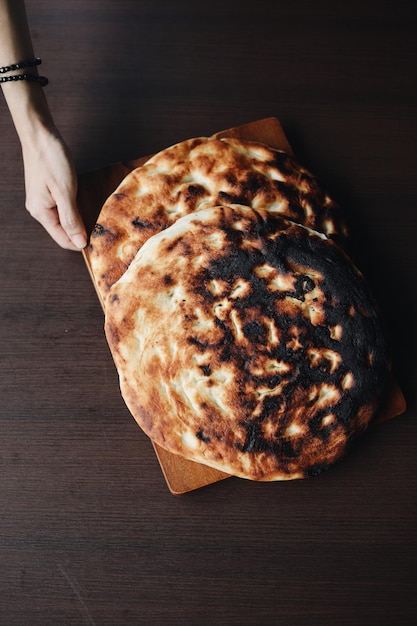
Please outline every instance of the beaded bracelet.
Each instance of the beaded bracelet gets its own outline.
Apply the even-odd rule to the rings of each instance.
[[[28,74],[18,74],[5,77],[0,77],[0,83],[10,82],[22,80],[39,83],[42,86],[46,86],[49,82],[47,78],[43,76],[40,76],[32,74]]]
[[[36,66],[41,64],[42,62],[41,58],[37,57],[29,60],[21,61],[11,65],[7,66],[0,67],[0,74],[7,73],[14,70],[23,69],[30,67]]]

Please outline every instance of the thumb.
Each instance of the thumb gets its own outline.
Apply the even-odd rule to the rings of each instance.
[[[60,223],[63,229],[76,248],[83,249],[87,244],[87,236],[85,226],[77,207],[76,202],[75,191],[74,193],[65,197],[57,198],[57,209]]]

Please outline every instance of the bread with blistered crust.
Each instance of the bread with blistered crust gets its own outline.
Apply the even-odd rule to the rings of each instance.
[[[89,260],[98,290],[104,302],[111,286],[125,271],[138,250],[148,238],[164,229],[186,214],[211,206],[235,203],[268,210],[342,241],[347,238],[347,225],[339,207],[322,188],[317,179],[290,155],[260,143],[232,138],[199,137],[180,142],[161,151],[127,176],[104,204],[89,242]]]
[[[301,478],[318,473],[343,457],[353,439],[367,428],[377,408],[388,369],[387,351],[375,306],[364,279],[343,251],[325,236],[266,211],[236,205],[206,208],[178,219],[175,224],[145,242],[119,281],[110,289],[106,305],[106,335],[120,378],[121,392],[134,418],[151,439],[171,452],[242,478],[267,481]]]

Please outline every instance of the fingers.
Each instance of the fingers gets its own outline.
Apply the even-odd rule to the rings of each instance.
[[[27,209],[31,216],[39,222],[53,239],[63,248],[71,250],[82,250],[87,244],[87,239],[85,227],[76,205],[69,201],[59,200],[56,206],[51,196],[48,203],[45,203],[40,207],[35,208],[27,203]]]
[[[45,209],[39,212],[28,209],[28,210],[32,217],[38,221],[59,246],[65,249],[72,250],[80,250],[73,242],[64,229],[60,222],[58,211],[56,207],[52,207],[45,210]]]
[[[72,250],[79,250],[87,246],[87,237],[85,227],[77,208],[76,198],[77,192],[77,177],[74,165],[67,147],[54,127],[47,127],[40,125],[22,143],[26,192],[26,207],[29,212],[61,247]]]
[[[75,197],[76,189],[73,187],[71,196],[57,198],[57,212],[59,224],[74,248],[80,250],[84,248],[87,244],[87,237],[85,227],[76,205],[76,201]]]
[[[76,205],[76,183],[73,183],[72,187],[66,190],[60,190],[56,188],[52,192],[44,190],[42,194],[38,196],[36,204],[27,199],[26,207],[31,216],[39,222],[56,242],[57,244],[66,249],[73,250],[82,250],[87,244],[87,237],[85,227]]]

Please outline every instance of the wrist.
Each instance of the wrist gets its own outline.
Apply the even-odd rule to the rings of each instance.
[[[3,93],[13,120],[14,125],[20,141],[23,144],[34,139],[40,133],[54,128],[54,124],[45,95],[41,86],[35,83],[31,83],[24,81],[4,83],[2,85]]]

